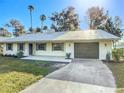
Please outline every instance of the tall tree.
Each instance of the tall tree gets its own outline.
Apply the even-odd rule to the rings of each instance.
[[[92,29],[101,29],[117,36],[121,37],[122,36],[121,25],[121,21],[120,17],[116,16],[115,18],[110,17],[109,15],[109,11],[105,11],[104,8],[96,7],[92,7],[88,9],[87,12],[88,19],[89,23],[89,28]]]
[[[53,13],[51,17],[50,18],[50,19],[52,22],[51,28],[55,30],[56,31],[76,31],[74,30],[80,29],[79,26],[80,25],[79,18],[78,14],[76,12],[74,7],[69,7],[65,9],[60,12],[57,12]]]
[[[39,32],[41,32],[41,28],[37,27],[36,29],[36,33]]]
[[[41,26],[41,31],[42,31],[44,27],[43,28],[44,24],[43,24],[46,19],[46,17],[43,13],[41,16],[40,14]]]
[[[88,9],[87,12],[88,20],[89,24],[89,28],[92,29],[97,29],[97,27],[101,24],[101,20],[102,22],[105,17],[106,20],[106,14],[104,13],[104,9],[99,7],[92,7]]]
[[[49,27],[45,26],[44,25],[43,30],[48,30],[48,28]]]
[[[24,26],[20,23],[21,22],[15,19],[11,19],[7,25],[9,26],[7,27],[12,27],[13,29],[13,35],[18,36],[25,33],[24,28]]]
[[[121,27],[118,25],[121,23],[117,24],[117,21],[120,20],[120,18],[117,20],[114,20],[114,22],[112,17],[109,17],[104,24],[101,24],[100,27],[99,25],[97,29],[101,29],[115,35],[119,37],[121,37],[123,35]]]
[[[34,9],[35,8],[31,5],[28,6],[28,7],[30,14],[30,23],[31,27],[30,25],[31,32],[33,28],[32,27],[32,13]]]

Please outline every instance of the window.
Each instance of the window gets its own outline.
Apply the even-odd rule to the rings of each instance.
[[[64,44],[62,43],[53,43],[52,46],[52,50],[55,51],[64,51]]]
[[[36,50],[46,50],[46,43],[37,43],[36,46]]]
[[[13,50],[13,45],[9,43],[10,44],[6,44],[6,50]]]
[[[24,51],[24,44],[23,43],[19,43],[18,46],[18,50],[21,51],[19,50]]]

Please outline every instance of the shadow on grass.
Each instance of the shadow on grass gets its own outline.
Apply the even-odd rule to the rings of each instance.
[[[28,60],[22,60],[17,58],[9,57],[0,57],[0,73],[13,72],[11,71],[22,72],[28,73],[38,76],[40,75],[45,76],[50,73],[60,68],[62,66],[58,67],[53,66],[57,64],[58,63],[46,62],[42,61]]]

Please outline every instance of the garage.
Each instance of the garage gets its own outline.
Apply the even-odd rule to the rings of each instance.
[[[75,58],[84,58],[97,59],[99,58],[99,43],[98,42],[95,42],[91,43],[75,43],[74,46],[74,54]]]

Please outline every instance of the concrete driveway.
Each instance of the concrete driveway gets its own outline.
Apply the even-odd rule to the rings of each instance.
[[[50,74],[43,79],[42,79],[38,82],[32,85],[25,89],[26,90],[21,91],[21,93],[115,93],[115,87],[116,87],[114,78],[113,77],[112,73],[107,66],[100,61],[98,60],[81,60],[77,59],[79,60],[75,60],[71,63],[62,68],[61,69],[54,72]]]

